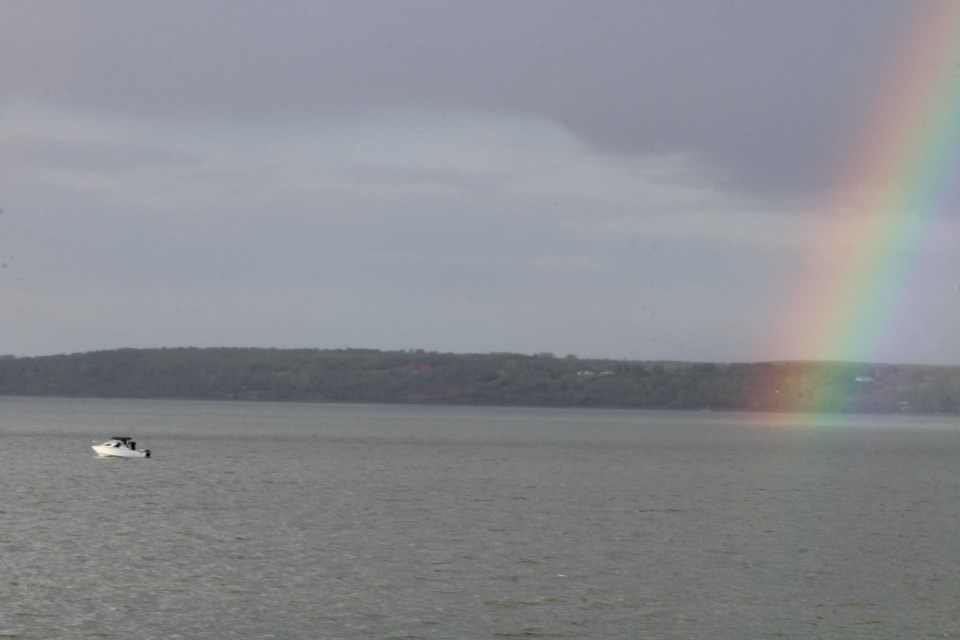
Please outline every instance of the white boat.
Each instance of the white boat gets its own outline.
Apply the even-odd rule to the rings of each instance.
[[[136,443],[130,437],[122,436],[116,436],[105,442],[92,445],[92,448],[99,457],[145,458],[151,457],[151,451],[148,449],[136,449]]]

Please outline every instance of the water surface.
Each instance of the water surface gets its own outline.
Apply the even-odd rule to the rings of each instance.
[[[960,544],[959,422],[954,418],[838,418],[833,428],[799,417],[788,424],[771,416],[712,413],[0,398],[0,638],[315,638],[319,639],[624,638],[688,639],[693,638],[960,638]],[[155,453],[149,460],[96,459],[89,447],[91,440],[129,434]]]

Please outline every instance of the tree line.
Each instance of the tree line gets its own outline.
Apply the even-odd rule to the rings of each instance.
[[[0,357],[0,395],[218,399],[278,401],[611,407],[652,409],[960,414],[960,367],[823,362],[703,363],[593,359],[507,353],[470,354],[362,349],[165,348],[161,349],[123,349],[38,357]]]

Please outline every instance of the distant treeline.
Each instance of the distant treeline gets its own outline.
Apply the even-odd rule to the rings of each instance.
[[[261,400],[280,401],[501,405],[720,410],[960,414],[960,367],[800,362],[739,363],[728,364],[608,360],[505,353],[459,354],[413,351],[216,348],[171,348],[167,349],[126,349],[41,357],[0,356],[0,395]]]

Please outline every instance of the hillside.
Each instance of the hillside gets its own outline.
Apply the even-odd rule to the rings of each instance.
[[[459,354],[413,351],[210,348],[174,348],[170,349],[126,349],[41,357],[0,357],[0,395],[222,399],[323,402],[420,403],[773,411],[792,410],[887,413],[902,412],[947,414],[960,413],[960,367],[796,362],[727,364],[604,360],[504,353],[486,354]]]

